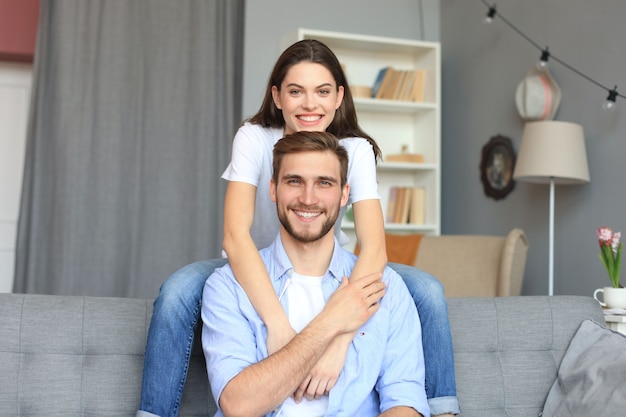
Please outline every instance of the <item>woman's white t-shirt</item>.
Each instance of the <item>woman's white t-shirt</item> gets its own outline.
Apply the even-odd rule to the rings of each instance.
[[[283,129],[262,127],[256,124],[246,123],[238,130],[233,142],[231,161],[221,177],[229,181],[244,182],[256,186],[256,203],[251,235],[256,245],[260,249],[269,245],[277,235],[280,225],[276,211],[275,203],[270,200],[270,181],[272,173],[273,145],[283,137]],[[377,188],[377,183],[375,158],[372,146],[365,138],[345,138],[340,140],[341,145],[347,150],[349,158],[348,173],[348,183],[350,187],[350,194],[348,203],[355,203],[359,201],[371,199],[380,199]],[[341,231],[340,225],[347,207],[343,207],[340,212],[336,223],[335,232],[342,246],[348,242],[348,238]]]

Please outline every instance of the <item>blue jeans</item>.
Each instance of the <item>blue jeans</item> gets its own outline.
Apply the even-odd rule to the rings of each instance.
[[[448,316],[447,302],[445,298],[443,285],[434,277],[423,271],[407,265],[394,263],[390,263],[387,265],[402,277],[414,301],[417,308],[422,328],[422,341],[425,363],[425,387],[431,415],[437,415],[446,413],[455,414],[460,413],[456,390],[453,349]]]
[[[144,362],[140,408],[137,417],[154,415],[163,417],[178,416],[197,326],[200,319],[201,301],[205,281],[215,269],[226,264],[227,259],[213,259],[195,262],[179,269],[164,282],[155,301],[147,341]]]
[[[144,363],[140,410],[136,416],[178,416],[188,369],[195,333],[200,318],[201,298],[205,281],[214,269],[225,264],[227,259],[214,259],[192,263],[175,272],[162,286],[155,303],[148,335]],[[389,266],[402,276],[415,302],[421,320],[426,373],[426,392],[432,415],[447,413],[459,414],[459,409],[456,394],[453,354],[446,302],[442,285],[431,275],[407,265],[389,263]]]

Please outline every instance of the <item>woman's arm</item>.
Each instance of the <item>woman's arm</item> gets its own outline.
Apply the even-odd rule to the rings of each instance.
[[[357,280],[374,273],[381,273],[386,265],[387,261],[383,215],[379,199],[369,199],[357,202],[353,204],[355,228],[360,251],[357,261],[350,277],[351,281]],[[348,348],[354,337],[355,333],[346,333],[334,339],[299,388],[295,396],[295,400],[300,400],[302,396],[318,398],[331,390],[334,386],[344,365]]]
[[[276,352],[289,342],[295,334],[281,305],[272,286],[268,273],[250,233],[254,218],[256,191],[256,187],[245,182],[230,181],[227,186],[224,207],[224,231],[223,248],[228,257],[230,265],[237,280],[245,291],[255,309],[268,328],[268,348],[269,354]]]
[[[385,241],[385,235],[383,215],[379,199],[370,199],[357,202],[353,204],[354,221],[357,240],[360,248],[360,252],[356,263],[351,275],[350,279],[358,279],[366,275],[376,272],[382,272],[387,263],[387,257]]]

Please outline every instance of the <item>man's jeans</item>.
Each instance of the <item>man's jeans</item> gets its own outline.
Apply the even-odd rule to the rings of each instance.
[[[146,347],[140,408],[136,416],[178,416],[194,340],[194,334],[200,319],[201,300],[204,283],[214,270],[226,263],[227,259],[213,259],[193,263],[182,268],[173,274],[162,286],[155,302]],[[429,274],[407,265],[389,263],[389,266],[402,276],[415,302],[421,320],[425,366],[426,392],[432,415],[446,413],[459,414],[459,409],[456,394],[453,354],[447,307],[442,285]]]

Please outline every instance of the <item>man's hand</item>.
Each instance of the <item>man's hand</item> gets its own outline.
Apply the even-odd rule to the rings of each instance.
[[[337,335],[344,333],[349,333],[357,330],[368,321],[379,308],[379,302],[385,292],[385,284],[381,281],[382,274],[378,272],[367,275],[354,282],[349,281],[345,276],[340,286],[332,295],[329,299],[325,307],[315,320],[320,319],[329,326],[331,326],[337,331]]]

